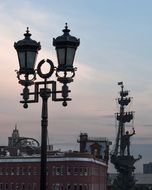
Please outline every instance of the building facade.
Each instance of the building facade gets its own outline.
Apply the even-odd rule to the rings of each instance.
[[[107,180],[107,165],[94,157],[90,154],[74,153],[58,153],[57,155],[49,156],[47,162],[47,189],[50,190],[106,190]],[[35,156],[25,157],[10,157],[0,158],[0,190],[39,190],[40,180],[40,158]]]

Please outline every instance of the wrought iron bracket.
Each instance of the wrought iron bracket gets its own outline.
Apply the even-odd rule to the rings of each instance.
[[[68,98],[68,94],[72,91],[70,89],[69,91],[67,84],[63,84],[62,89],[63,90],[57,90],[56,83],[56,81],[39,81],[34,83],[34,90],[33,92],[29,92],[29,90],[27,86],[24,87],[23,92],[22,94],[21,92],[21,96],[23,96],[23,100],[19,102],[25,105],[22,106],[25,108],[29,107],[28,106],[28,103],[37,103],[39,100],[39,96],[41,92],[41,89],[46,90],[46,94],[47,93],[50,95],[52,95],[52,101],[63,101],[63,106],[65,106],[68,104],[65,102],[70,101],[71,101],[71,98]],[[62,98],[58,98],[57,95],[57,94],[61,94]],[[33,96],[33,99],[30,99],[30,96]],[[51,87],[48,86],[51,85]],[[41,87],[42,85],[42,89]],[[50,90],[47,90],[48,89]]]

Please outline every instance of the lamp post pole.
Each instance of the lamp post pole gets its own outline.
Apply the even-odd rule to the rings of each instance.
[[[73,78],[75,75],[76,68],[73,67],[73,63],[75,55],[76,50],[80,43],[79,39],[69,34],[70,30],[68,28],[67,23],[64,30],[63,28],[63,35],[57,37],[53,39],[53,44],[56,49],[58,62],[58,66],[56,68],[50,59],[45,60],[41,60],[38,64],[37,69],[35,69],[35,65],[36,59],[38,52],[41,48],[40,43],[35,41],[31,39],[31,35],[29,32],[28,27],[25,35],[24,33],[25,38],[13,44],[17,52],[19,61],[19,71],[16,71],[19,82],[24,88],[21,94],[23,100],[20,101],[23,105],[24,108],[28,108],[28,103],[35,103],[39,102],[39,97],[43,98],[42,99],[42,103],[41,124],[41,162],[40,185],[40,190],[46,190],[47,157],[47,144],[48,110],[48,98],[52,97],[52,101],[63,101],[62,106],[67,106],[67,101],[71,101],[71,97],[70,99],[69,96],[70,91],[67,84],[73,82]],[[56,73],[57,81],[62,84],[61,90],[57,90],[57,82],[53,80],[48,80],[54,72]],[[43,73],[42,68],[43,64],[48,64],[50,67],[48,73]],[[44,80],[36,82],[36,77],[37,75]],[[30,90],[30,86],[34,86],[32,93]],[[60,98],[56,95],[60,94]]]
[[[42,99],[42,105],[41,126],[42,126],[41,131],[41,169],[40,186],[40,190],[44,189],[44,188],[46,185],[46,175],[47,163],[46,165],[47,161],[47,133],[48,129],[47,131],[48,123],[48,98],[50,97],[50,93],[48,88],[44,88],[40,90],[40,95]]]

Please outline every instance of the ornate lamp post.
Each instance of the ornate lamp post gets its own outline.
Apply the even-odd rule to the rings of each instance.
[[[68,29],[67,22],[63,31],[63,35],[53,39],[53,44],[56,49],[58,62],[58,66],[56,68],[50,59],[45,60],[41,60],[38,64],[37,69],[35,67],[36,59],[38,52],[41,48],[40,42],[35,42],[37,41],[31,39],[31,35],[29,32],[28,27],[25,35],[24,33],[25,38],[13,44],[17,52],[19,61],[19,71],[17,71],[17,76],[19,83],[24,87],[21,95],[23,99],[20,103],[22,103],[24,108],[28,108],[28,103],[37,103],[39,100],[39,95],[42,99],[42,106],[41,125],[42,129],[41,130],[41,167],[40,186],[40,190],[46,190],[46,172],[47,150],[47,137],[48,115],[48,98],[52,97],[52,101],[62,101],[63,106],[67,106],[67,101],[72,100],[68,96],[70,91],[67,85],[68,83],[72,82],[75,75],[76,68],[73,65],[76,50],[80,43],[79,39],[69,34],[70,30]],[[57,88],[57,82],[53,80],[48,80],[55,71],[57,79],[62,85],[62,89],[58,91]],[[42,73],[42,66],[47,63],[50,67],[48,73]],[[35,82],[37,75],[44,80]],[[34,89],[31,93],[29,87],[34,85]],[[57,97],[57,94],[61,94],[60,98]]]

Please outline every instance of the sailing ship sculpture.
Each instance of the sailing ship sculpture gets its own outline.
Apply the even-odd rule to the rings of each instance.
[[[122,81],[117,84],[121,86],[120,97],[117,101],[118,101],[119,107],[120,108],[119,113],[116,113],[116,119],[118,122],[118,128],[116,140],[114,150],[111,156],[111,162],[115,167],[118,173],[118,174],[113,184],[115,190],[133,190],[135,185],[135,181],[133,171],[134,173],[135,168],[134,163],[141,158],[140,154],[139,157],[135,158],[131,155],[130,150],[130,138],[135,134],[135,130],[136,129],[132,128],[132,132],[126,131],[125,127],[125,123],[130,122],[133,120],[134,116],[134,112],[132,111],[127,112],[125,109],[131,103],[131,99],[132,98],[128,97],[129,93],[128,91],[124,90],[124,86]]]

